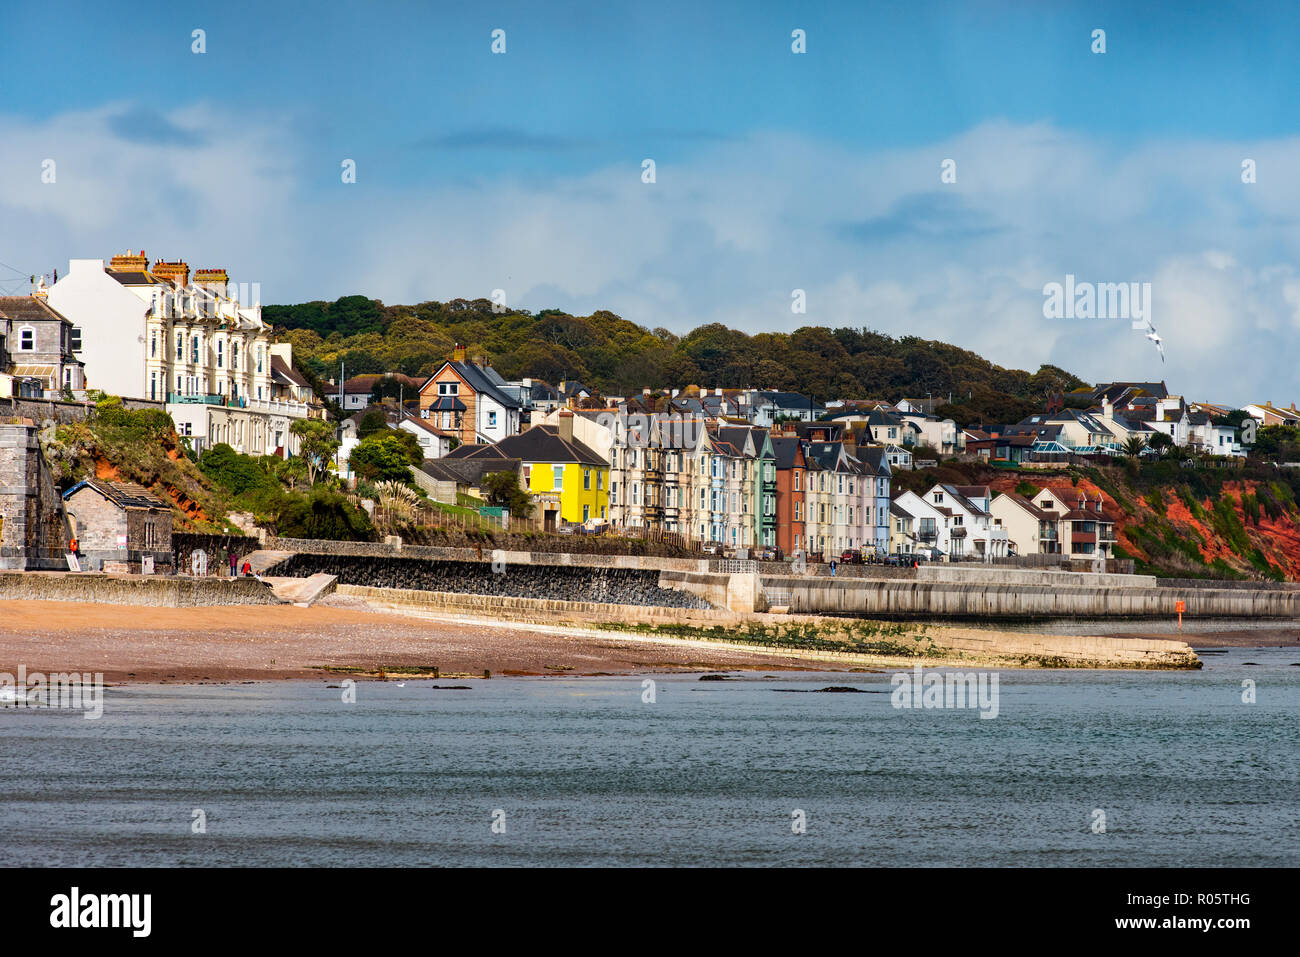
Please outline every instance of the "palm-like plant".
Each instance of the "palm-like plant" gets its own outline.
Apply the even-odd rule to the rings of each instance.
[[[1146,442],[1140,435],[1131,435],[1122,443],[1121,448],[1123,454],[1129,457],[1137,457],[1146,448]]]

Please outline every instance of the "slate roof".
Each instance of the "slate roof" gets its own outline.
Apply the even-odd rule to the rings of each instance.
[[[825,411],[823,406],[815,402],[810,398],[796,392],[786,392],[765,391],[758,393],[762,398],[779,409],[797,411],[809,411],[820,412]]]
[[[776,468],[781,469],[789,469],[794,467],[797,452],[799,448],[800,440],[792,436],[775,436],[770,440],[776,457]]]
[[[48,305],[44,299],[27,295],[25,296],[0,296],[0,317],[7,317],[16,322],[23,321],[46,321],[55,320],[65,322],[71,322],[68,318]]]
[[[450,481],[469,486],[478,486],[486,474],[504,471],[512,472],[518,475],[522,462],[517,459],[490,457],[488,456],[454,459],[449,456],[438,459],[427,460],[416,466],[435,480]]]
[[[468,408],[460,399],[454,396],[440,396],[428,407],[430,411],[439,412],[445,411],[458,412],[465,412]]]
[[[501,458],[516,458],[524,462],[561,463],[575,463],[597,467],[607,467],[608,463],[594,451],[577,439],[567,440],[560,438],[557,425],[537,425],[520,434],[509,436],[491,446],[478,446],[464,457],[491,456]]]
[[[273,378],[278,377],[302,388],[310,388],[310,385],[302,375],[281,357],[277,355],[271,355],[271,372]]]
[[[1061,517],[1058,513],[1045,511],[1024,497],[1013,492],[1001,492],[998,498],[1004,497],[1018,505],[1027,512],[1042,521],[1055,521]]]
[[[462,379],[478,394],[485,394],[507,409],[521,409],[520,401],[498,387],[496,379],[505,384],[501,377],[493,371],[491,377],[474,363],[446,360],[439,368],[420,385],[419,390],[423,391],[442,369],[450,365]]]
[[[106,269],[107,274],[124,286],[143,285],[166,284],[165,282],[149,273],[140,271],[129,271],[125,272]]]
[[[88,487],[97,492],[110,502],[121,509],[134,508],[170,510],[170,505],[137,483],[121,482],[111,482],[95,479],[79,482],[62,495],[65,500],[81,489]]]

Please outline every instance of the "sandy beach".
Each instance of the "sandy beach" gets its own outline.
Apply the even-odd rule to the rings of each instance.
[[[404,667],[439,668],[443,674],[554,675],[622,674],[642,671],[835,670],[835,665],[701,645],[655,643],[615,637],[568,636],[519,626],[427,620],[360,607],[231,606],[187,608],[161,608],[44,601],[0,601],[0,671],[79,671],[102,672],[108,682],[198,682],[330,677],[327,668],[398,669]]]

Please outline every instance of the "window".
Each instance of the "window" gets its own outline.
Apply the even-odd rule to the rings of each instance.
[[[618,483],[615,481],[611,481],[610,488],[609,499],[611,505],[618,505]]]
[[[218,368],[223,368],[224,364],[224,341],[219,339],[216,344],[217,355],[216,357],[217,361],[216,363]]]
[[[583,504],[583,509],[582,515],[584,523],[590,519],[590,505]]]
[[[19,337],[19,347],[20,351],[34,351],[35,347],[35,330],[29,327],[20,330]]]
[[[438,382],[438,394],[441,396],[458,396],[459,383],[454,381],[452,382]]]
[[[932,496],[932,501],[936,504],[942,504],[943,500],[943,494],[940,492],[934,492]]]
[[[257,364],[256,371],[260,374],[263,370],[263,353],[264,347],[259,345],[257,351]]]
[[[79,352],[82,348],[82,332],[81,328],[77,326],[73,326],[70,331],[70,348],[72,352]]]
[[[176,341],[176,348],[174,358],[178,361],[183,361],[183,347],[184,341],[182,332],[177,332]]]
[[[488,427],[495,427],[497,424],[497,415],[496,411],[488,411]]]
[[[583,486],[584,490],[591,490],[591,469],[583,469]]]
[[[150,357],[156,357],[158,337],[156,330],[151,336]]]
[[[596,484],[597,490],[603,489],[604,485],[603,470],[598,470],[596,474]]]
[[[238,342],[231,342],[231,368],[237,371],[239,364],[239,346]]]
[[[632,483],[632,505],[640,505],[640,494],[639,483]]]
[[[800,484],[801,482],[801,472],[798,470],[794,470],[793,477],[793,487],[796,492],[801,490]]]
[[[557,491],[561,491],[563,487],[563,466],[552,466],[553,484],[553,490]]]

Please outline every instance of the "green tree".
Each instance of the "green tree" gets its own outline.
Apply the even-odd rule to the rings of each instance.
[[[201,471],[233,496],[240,496],[250,492],[264,491],[279,488],[279,482],[274,473],[267,470],[257,458],[236,452],[228,443],[218,443],[204,454],[199,465]]]
[[[290,428],[291,434],[299,438],[300,442],[299,454],[306,462],[308,482],[313,486],[328,469],[328,464],[341,445],[336,437],[334,425],[326,421],[317,419],[300,419],[293,422]]]
[[[386,481],[395,481],[407,483],[411,481],[410,466],[420,461],[422,456],[417,450],[413,457],[410,443],[403,439],[401,433],[388,430],[363,439],[350,453],[349,464],[361,479],[371,483]]]
[[[285,496],[277,512],[275,523],[277,533],[283,537],[346,541],[353,540],[370,540],[373,536],[373,529],[365,513],[351,504],[346,497],[334,490],[318,487],[305,494]]]
[[[532,512],[532,497],[520,487],[517,474],[509,471],[487,473],[482,480],[482,487],[490,505],[507,508],[512,517],[527,518]]]
[[[363,439],[375,433],[384,431],[388,429],[387,419],[383,411],[379,409],[372,409],[363,414],[358,424],[358,438]]]

